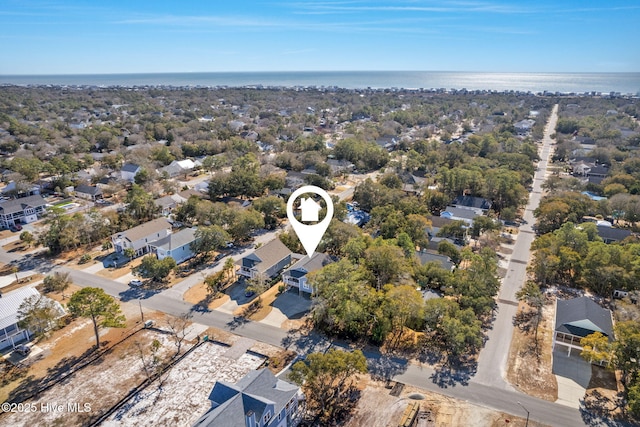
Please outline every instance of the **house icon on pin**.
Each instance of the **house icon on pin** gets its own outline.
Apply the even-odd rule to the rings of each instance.
[[[319,212],[321,209],[321,207],[316,201],[309,197],[310,198],[302,198],[300,204],[300,209],[302,212],[301,221],[319,221]]]

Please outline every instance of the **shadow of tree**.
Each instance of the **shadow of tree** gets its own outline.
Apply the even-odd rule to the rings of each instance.
[[[579,409],[583,422],[589,426],[603,426],[616,427],[637,426],[638,424],[628,420],[624,420],[620,414],[619,409],[623,408],[624,404],[623,396],[620,392],[612,399],[604,395],[597,390],[592,390],[581,401],[581,405]]]
[[[468,385],[470,380],[477,373],[477,362],[475,358],[467,356],[456,357],[448,356],[444,363],[437,367],[431,377],[432,381],[441,388],[453,387],[459,384],[464,386]]]
[[[369,373],[374,380],[385,381],[390,380],[395,376],[405,372],[409,363],[408,359],[390,355],[379,355],[379,357],[373,357],[368,360],[368,365]]]
[[[7,402],[14,403],[20,403],[34,396],[52,386],[56,383],[73,375],[72,370],[80,365],[84,362],[89,362],[95,353],[95,348],[90,348],[81,355],[63,358],[54,366],[48,369],[45,377],[36,378],[32,375],[27,376],[20,384],[20,385],[10,392],[7,398]],[[102,356],[91,363],[101,363]]]
[[[226,324],[229,328],[230,330],[234,330],[241,326],[250,322],[250,320],[245,317],[241,316],[234,316],[232,321],[231,321]]]

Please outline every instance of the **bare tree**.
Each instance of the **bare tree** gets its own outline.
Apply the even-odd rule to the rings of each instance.
[[[169,316],[166,321],[167,326],[169,329],[172,341],[173,341],[176,347],[176,352],[173,358],[177,357],[181,351],[182,344],[189,332],[189,326],[193,323],[191,322],[192,314],[188,312],[184,313],[177,317]]]

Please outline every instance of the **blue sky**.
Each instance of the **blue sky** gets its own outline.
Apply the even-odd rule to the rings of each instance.
[[[433,71],[558,72],[640,72],[640,2],[633,0],[508,1],[442,0],[351,1],[347,0],[273,1],[214,0],[198,1],[134,0],[80,1],[0,0],[0,74],[61,74],[240,71],[420,70]]]

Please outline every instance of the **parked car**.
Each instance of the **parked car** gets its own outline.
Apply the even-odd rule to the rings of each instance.
[[[129,286],[134,287],[141,287],[143,283],[142,282],[141,280],[134,279],[129,282]]]
[[[245,293],[245,297],[249,298],[255,295],[255,292],[250,290],[246,290]]]
[[[10,230],[14,232],[20,231],[22,230],[22,226],[19,224],[15,224],[10,226]]]
[[[30,347],[24,344],[17,346],[15,349],[16,352],[24,356],[28,355],[30,353],[31,349]]]

